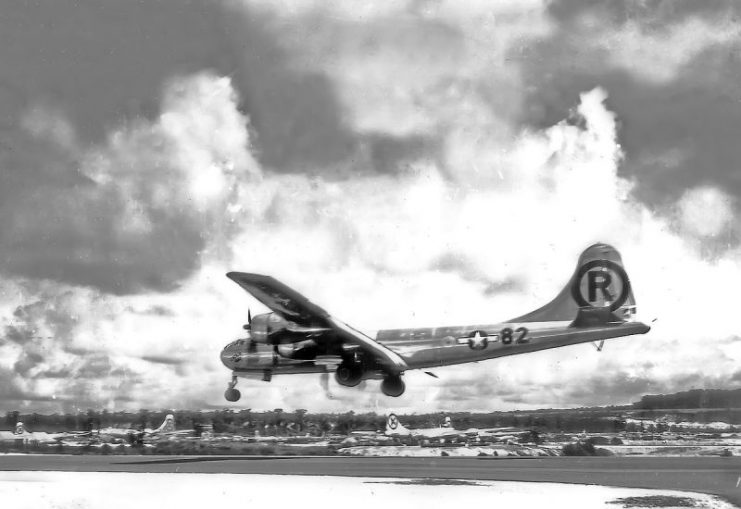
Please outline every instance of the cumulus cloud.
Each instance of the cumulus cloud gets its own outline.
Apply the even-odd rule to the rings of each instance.
[[[679,2],[646,2],[629,0],[616,5],[606,2],[555,1],[549,7],[550,12],[561,20],[567,20],[567,25],[573,40],[589,40],[591,57],[585,59],[584,63],[595,63],[621,69],[653,84],[667,83],[677,78],[686,65],[710,48],[726,46],[737,41],[741,28],[733,16],[736,7],[732,3],[708,2],[705,6]],[[603,37],[592,37],[599,32]]]
[[[137,119],[110,132],[104,143],[89,145],[80,144],[74,128],[59,111],[43,106],[34,107],[23,117],[22,128],[37,151],[18,168],[3,166],[3,223],[0,244],[4,252],[0,272],[16,279],[3,283],[5,319],[1,348],[5,362],[28,392],[77,405],[114,405],[119,397],[129,398],[155,379],[139,358],[177,366],[176,375],[183,375],[179,360],[187,341],[181,330],[163,333],[164,338],[148,337],[136,328],[147,322],[174,320],[178,312],[169,298],[155,303],[148,293],[184,287],[205,260],[229,259],[229,238],[235,227],[235,218],[250,208],[248,181],[260,178],[260,170],[251,153],[247,119],[238,110],[237,97],[229,80],[206,72],[184,77],[173,77],[163,90],[161,115],[153,122]],[[117,299],[115,295],[141,294],[141,298]],[[128,323],[142,317],[129,331]],[[158,346],[156,339],[164,339],[166,346]]]
[[[232,2],[228,4],[234,9],[232,43],[240,49],[244,65],[236,72],[236,81],[260,138],[261,160],[273,170],[346,177],[380,171],[404,172],[410,159],[420,155],[420,143],[427,158],[443,157],[432,148],[441,144],[440,135],[460,119],[479,119],[486,124],[497,118],[497,132],[486,132],[487,137],[511,134],[506,119],[515,116],[521,107],[523,85],[516,68],[508,64],[508,51],[531,36],[549,33],[548,21],[537,1],[522,5],[469,3],[464,6],[450,2],[429,3],[409,2],[369,6],[361,2],[336,3],[310,2]],[[470,131],[470,135],[477,138],[485,133]]]
[[[223,382],[222,370],[218,369],[217,350],[232,331],[230,324],[240,323],[243,318],[241,310],[225,311],[225,303],[230,297],[227,286],[214,283],[215,275],[206,270],[175,294],[144,294],[133,296],[117,296],[46,281],[41,288],[25,285],[12,293],[24,305],[16,305],[8,301],[3,301],[2,338],[0,342],[0,369],[7,369],[17,393],[14,401],[37,400],[36,408],[73,411],[87,408],[198,407],[206,405]],[[131,312],[137,309],[164,309],[166,304],[167,314]],[[224,279],[220,269],[217,280]]]
[[[608,90],[610,107],[617,111],[625,128],[620,131],[620,141],[627,155],[620,172],[637,180],[634,195],[644,203],[671,216],[673,203],[689,188],[709,185],[721,188],[732,196],[741,196],[741,187],[734,175],[741,152],[737,143],[741,114],[737,92],[731,84],[739,80],[738,68],[732,61],[739,48],[738,4],[731,1],[705,2],[589,2],[569,0],[549,2],[547,13],[553,23],[551,33],[531,40],[526,56],[519,60],[526,87],[524,94],[527,99],[521,120],[525,125],[543,127],[558,121],[573,104],[579,92],[598,85]]]
[[[365,329],[503,320],[539,305],[556,293],[568,278],[581,248],[601,239],[621,248],[646,320],[659,319],[649,337],[630,338],[610,345],[602,356],[585,346],[559,352],[548,352],[441,371],[439,381],[417,373],[408,374],[408,393],[392,403],[381,396],[381,405],[390,404],[413,410],[425,405],[452,405],[459,409],[483,408],[506,400],[527,407],[607,401],[627,404],[646,384],[632,382],[622,389],[604,377],[596,379],[594,373],[617,373],[627,381],[653,380],[654,387],[670,390],[696,372],[699,358],[714,366],[717,376],[708,382],[730,382],[738,354],[734,344],[720,341],[735,332],[731,299],[706,299],[708,294],[739,275],[738,259],[726,253],[721,264],[707,262],[697,244],[675,232],[671,218],[656,215],[630,197],[633,183],[617,174],[623,153],[617,141],[617,118],[604,105],[606,94],[600,88],[584,94],[570,118],[542,131],[523,132],[505,148],[499,142],[481,143],[469,152],[470,161],[486,160],[488,151],[506,151],[501,163],[490,167],[468,188],[468,178],[445,179],[437,166],[423,162],[403,178],[372,177],[329,183],[303,178],[280,178],[279,200],[290,197],[273,221],[263,227],[260,220],[234,242],[240,247],[234,263],[272,274],[293,285],[346,320]],[[355,406],[376,408],[379,398],[371,381],[367,392],[354,392]],[[700,330],[688,331],[685,319],[690,308],[694,316],[714,316]],[[293,391],[284,401],[294,401],[309,395],[286,380]],[[345,404],[339,387],[328,407],[339,409]],[[646,358],[667,360],[648,367],[643,362]],[[588,399],[585,387],[602,387]],[[289,239],[297,249],[286,251],[284,239]],[[490,292],[491,284],[499,285],[501,292]]]
[[[138,121],[111,132],[105,143],[81,148],[75,141],[74,129],[57,111],[35,108],[28,112],[22,123],[28,135],[38,141],[35,161],[26,161],[32,171],[5,167],[0,245],[4,253],[0,268],[4,273],[33,278],[48,278],[67,283],[93,286],[107,292],[124,294],[149,289],[166,290],[175,288],[197,268],[203,251],[222,245],[238,209],[231,208],[239,192],[235,184],[260,175],[258,167],[250,154],[246,119],[236,109],[234,92],[228,79],[205,74],[172,80],[163,92],[163,112],[155,122]],[[56,155],[63,154],[61,165]]]
[[[687,384],[723,385],[737,382],[738,347],[731,282],[741,278],[741,255],[732,241],[708,254],[706,242],[734,229],[736,189],[722,185],[729,166],[700,175],[694,171],[718,142],[725,162],[735,154],[723,141],[735,135],[733,128],[702,137],[700,126],[677,122],[694,114],[710,122],[719,119],[713,97],[675,105],[670,92],[684,89],[676,75],[701,76],[695,67],[702,56],[673,60],[670,71],[648,80],[642,73],[650,64],[628,69],[622,62],[636,47],[597,60],[607,49],[582,44],[593,32],[580,13],[570,17],[539,2],[496,5],[417,2],[349,9],[346,3],[228,2],[224,24],[236,68],[228,78],[217,70],[170,75],[152,114],[119,120],[92,142],[62,105],[42,99],[24,109],[13,141],[23,155],[2,158],[0,272],[9,277],[0,288],[4,334],[0,344],[0,377],[9,377],[7,401],[42,400],[46,406],[220,406],[229,374],[218,362],[219,347],[239,334],[248,306],[258,313],[262,308],[222,275],[228,270],[262,271],[281,279],[361,330],[505,320],[543,304],[565,284],[582,249],[599,240],[620,248],[646,321],[657,318],[650,335],[610,342],[601,355],[587,345],[435,371],[438,379],[416,372],[406,373],[407,394],[395,401],[381,395],[374,380],[362,390],[339,387],[329,376],[275,377],[272,383],[240,381],[243,398],[251,408],[372,409],[481,409],[631,402],[645,390],[685,390]],[[664,31],[614,22],[603,40],[638,32],[663,43],[672,40],[674,25]],[[583,23],[569,40],[567,24]],[[708,41],[708,53],[727,40]],[[706,366],[713,366],[713,377],[702,376]],[[671,23],[692,23],[680,15]]]
[[[628,22],[618,31],[608,33],[608,37],[600,39],[598,43],[613,66],[634,72],[644,79],[651,82],[669,82],[676,78],[685,66],[709,48],[725,46],[729,43],[737,41],[741,31],[741,26],[734,21],[724,20],[719,23],[698,18],[690,18],[667,28],[661,27],[648,28],[645,23]],[[595,18],[588,22],[594,28],[601,22]]]
[[[678,211],[682,227],[686,229],[690,234],[699,237],[715,237],[721,234],[730,227],[734,220],[734,212],[731,197],[717,188],[709,187],[700,187],[687,190],[678,202]]]

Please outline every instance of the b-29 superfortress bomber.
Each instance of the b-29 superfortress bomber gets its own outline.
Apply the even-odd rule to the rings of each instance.
[[[599,342],[598,350],[606,339],[648,333],[650,326],[635,320],[636,304],[629,279],[617,250],[607,244],[595,244],[586,249],[579,258],[576,269],[569,282],[553,300],[532,312],[499,323],[423,328],[380,330],[374,339],[341,321],[293,289],[269,276],[232,271],[226,275],[272,311],[252,317],[248,310],[247,337],[229,343],[221,352],[221,360],[233,375],[224,396],[229,401],[238,401],[241,395],[236,386],[239,377],[269,380],[276,375],[334,372],[336,381],[343,386],[352,387],[367,379],[381,379],[381,390],[386,396],[399,397],[406,391],[402,375],[409,370],[434,368],[538,351],[588,342]]]

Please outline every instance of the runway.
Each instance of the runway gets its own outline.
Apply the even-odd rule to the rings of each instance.
[[[551,509],[614,509],[618,507],[690,507],[708,509],[738,509],[734,505],[714,495],[691,492],[552,483],[536,483],[509,481],[416,479],[285,475],[228,474],[93,472],[0,472],[0,498],[6,506],[18,509],[35,509],[39,507],[100,509],[159,509],[163,507],[192,508],[239,506],[254,507],[324,507],[351,504],[354,509],[374,509],[393,506],[416,507],[484,507],[494,504],[504,507],[547,507]]]
[[[663,489],[693,491],[717,495],[741,507],[741,458],[699,457],[656,458],[650,457],[578,457],[510,458],[478,457],[474,458],[332,457],[220,456],[166,456],[40,455],[0,455],[0,471],[75,471],[181,473],[211,473],[342,476],[417,478],[440,478],[594,484],[622,487]]]

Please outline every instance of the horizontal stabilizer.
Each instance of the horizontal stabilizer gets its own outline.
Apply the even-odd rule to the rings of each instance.
[[[584,307],[579,309],[576,317],[570,325],[570,327],[596,327],[604,325],[624,323],[622,319],[613,313],[609,306],[602,307]]]

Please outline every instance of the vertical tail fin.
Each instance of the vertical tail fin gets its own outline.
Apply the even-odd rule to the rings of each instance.
[[[155,433],[171,433],[175,431],[175,422],[173,414],[167,414],[163,423],[156,429],[152,431]]]
[[[610,245],[599,243],[589,247],[581,254],[575,271],[568,283],[552,301],[538,309],[512,320],[518,322],[573,321],[573,326],[580,326],[584,320],[594,320],[614,322],[622,322],[630,320],[636,312],[636,304],[629,279],[623,266],[621,257],[618,251]]]
[[[393,413],[389,413],[387,416],[385,432],[386,435],[407,435],[411,432],[401,424],[397,416]]]

